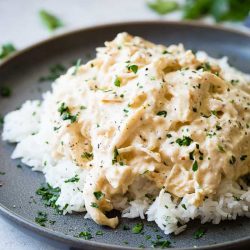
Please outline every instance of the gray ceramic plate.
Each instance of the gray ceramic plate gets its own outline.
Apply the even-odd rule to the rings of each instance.
[[[132,234],[130,230],[124,232],[123,227],[124,223],[131,228],[140,220],[130,220],[122,219],[119,227],[115,230],[98,226],[90,220],[83,220],[83,214],[75,214],[63,216],[55,214],[52,209],[44,207],[39,197],[35,193],[36,189],[45,181],[41,173],[33,172],[27,166],[17,167],[20,162],[9,158],[15,146],[0,141],[0,171],[7,173],[0,176],[1,185],[0,190],[0,209],[3,214],[17,222],[22,226],[30,229],[44,236],[61,241],[68,245],[88,249],[126,249],[130,247],[135,248],[141,246],[150,247],[153,240],[159,235],[171,241],[174,248],[192,248],[196,245],[202,249],[216,249],[249,246],[250,242],[250,219],[240,218],[235,221],[223,222],[219,225],[206,224],[201,226],[197,220],[188,224],[188,229],[179,236],[165,236],[159,231],[154,223],[144,222],[144,234]],[[96,47],[103,45],[104,41],[113,39],[118,32],[126,31],[134,35],[138,35],[157,43],[168,44],[183,42],[186,48],[197,50],[205,50],[211,55],[217,57],[224,55],[228,56],[232,65],[250,74],[250,36],[239,32],[188,23],[144,22],[137,22],[102,26],[76,31],[47,40],[18,53],[5,62],[0,67],[0,84],[12,88],[12,97],[0,99],[0,113],[3,115],[19,106],[27,99],[40,98],[42,91],[50,88],[50,82],[39,83],[38,79],[47,74],[49,67],[57,63],[61,63],[69,67],[75,59],[81,58],[85,61],[94,56]],[[46,211],[50,220],[57,221],[52,225],[48,223],[46,227],[41,227],[33,221],[39,211]],[[94,237],[89,242],[73,236],[89,229]],[[198,228],[206,229],[206,233],[201,239],[194,239],[194,233]],[[104,234],[100,236],[95,235],[97,230],[102,230]],[[152,239],[146,240],[145,235],[151,235]]]

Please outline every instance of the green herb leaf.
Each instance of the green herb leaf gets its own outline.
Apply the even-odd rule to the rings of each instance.
[[[78,71],[81,64],[81,59],[78,59],[76,62],[74,70],[72,74],[72,75],[76,75]]]
[[[39,82],[50,81],[54,81],[58,78],[63,74],[66,72],[66,67],[64,65],[60,64],[56,64],[52,66],[49,69],[49,73],[45,76],[43,76],[39,78]]]
[[[58,111],[60,114],[63,120],[70,120],[71,122],[72,123],[76,121],[77,119],[78,114],[74,115],[71,115],[69,108],[66,105],[65,107],[65,103],[63,102],[58,109]]]
[[[114,82],[114,85],[118,87],[120,87],[121,82],[119,78],[117,76]]]
[[[56,201],[57,201],[60,195],[61,189],[58,187],[54,188],[48,184],[45,185],[36,190],[36,194],[41,196],[42,198],[43,203],[47,206],[49,206],[55,209],[59,212],[62,212],[59,209],[58,205],[56,205]]]
[[[0,89],[0,95],[3,97],[10,97],[11,95],[11,89],[10,88],[6,86],[2,86]]]
[[[194,238],[197,239],[198,239],[204,236],[205,232],[206,231],[202,229],[198,229],[194,234]]]
[[[91,233],[86,231],[83,231],[79,233],[79,237],[81,238],[85,238],[83,239],[88,240],[92,238],[92,237]]]
[[[132,233],[137,234],[141,233],[141,232],[143,229],[143,223],[137,223],[132,229]]]
[[[229,160],[229,163],[232,165],[236,163],[236,157],[232,155]]]
[[[162,15],[169,13],[178,9],[178,5],[175,1],[163,0],[155,0],[155,1],[147,3],[148,7],[150,8],[159,14]]]
[[[88,160],[92,160],[93,158],[93,153],[85,152],[81,155],[82,158],[86,158]]]
[[[98,231],[97,230],[96,235],[101,236],[104,234],[103,231]]]
[[[159,248],[159,247],[163,249],[163,248],[167,248],[170,247],[171,243],[170,241],[166,240],[158,240],[156,241],[152,241],[152,246],[155,248]]]
[[[47,217],[47,213],[39,211],[37,217],[35,218],[35,222],[41,226],[45,227],[45,223],[48,221]]]
[[[91,203],[91,207],[98,208],[99,208],[98,204],[93,202]]]
[[[119,154],[118,149],[115,147],[113,155],[112,164],[117,163]]]
[[[128,70],[131,71],[136,74],[138,70],[138,66],[136,65],[131,65],[127,66]]]
[[[156,115],[158,116],[162,116],[166,117],[167,115],[167,111],[159,111],[159,113],[158,111]]]
[[[99,200],[103,198],[104,197],[104,193],[101,192],[101,191],[97,191],[93,193],[96,199]]]
[[[51,31],[56,30],[58,28],[63,26],[63,24],[59,18],[58,18],[54,15],[50,13],[45,10],[40,10],[39,13],[40,18],[46,27]]]
[[[78,175],[75,175],[75,176],[71,178],[64,181],[66,183],[74,183],[79,181],[80,179]]]
[[[13,44],[9,43],[5,43],[7,44],[3,44],[0,49],[0,59],[2,59],[6,58],[12,54],[12,53],[16,51],[16,49]]]
[[[186,136],[183,136],[183,138],[178,138],[176,141],[177,144],[179,144],[179,146],[189,146],[192,142],[193,141],[190,137]]]
[[[198,164],[196,160],[195,160],[192,166],[192,169],[195,173],[198,169]]]
[[[240,160],[243,161],[247,158],[247,155],[241,155]]]
[[[219,151],[223,153],[225,153],[225,151],[223,147],[219,144],[217,146]]]

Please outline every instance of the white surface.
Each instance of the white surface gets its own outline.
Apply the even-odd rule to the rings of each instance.
[[[7,42],[11,42],[19,49],[26,47],[36,42],[46,38],[54,34],[64,32],[68,30],[99,24],[137,20],[152,20],[167,19],[176,20],[180,19],[180,13],[174,13],[167,16],[160,16],[148,9],[145,3],[147,0],[59,0],[0,0],[0,45]],[[59,249],[59,247],[51,246],[50,243],[37,239],[32,236],[25,233],[15,227],[15,225],[11,224],[0,215],[0,249],[11,250],[52,250]],[[64,22],[65,26],[59,30],[53,33],[47,31],[41,23],[38,15],[39,9],[44,9],[53,13],[59,17]],[[65,250],[61,246],[59,250]]]

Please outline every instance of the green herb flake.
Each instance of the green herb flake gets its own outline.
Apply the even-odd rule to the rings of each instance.
[[[143,223],[137,223],[132,229],[132,233],[134,234],[138,234],[142,232],[143,228]]]
[[[80,156],[83,158],[87,159],[88,160],[92,160],[93,158],[93,153],[85,152]]]
[[[95,208],[99,208],[98,204],[93,202],[91,203],[91,207]]]
[[[187,210],[187,209],[185,204],[181,204],[182,208],[186,210]]]
[[[95,197],[97,200],[101,200],[104,196],[104,192],[103,194],[101,191],[97,191],[93,193]]]
[[[153,2],[149,2],[147,3],[148,7],[157,13],[161,15],[163,15],[174,11],[178,9],[179,6],[178,6],[177,2],[168,0],[154,0]]]
[[[205,234],[205,230],[201,229],[198,229],[194,234],[194,238],[197,239],[198,239],[204,236]]]
[[[171,246],[171,242],[167,240],[158,240],[156,241],[152,241],[152,246],[155,248],[159,248],[159,247],[163,249],[163,248],[167,248]]]
[[[241,155],[240,158],[241,161],[244,161],[247,157],[247,155]]]
[[[138,70],[138,66],[136,65],[128,65],[127,68],[130,72],[131,71],[136,74]]]
[[[165,118],[167,115],[167,111],[159,111],[159,113],[158,111],[156,115],[159,116],[163,116]]]
[[[189,146],[193,141],[190,137],[186,136],[183,136],[183,138],[178,138],[176,141],[176,143],[180,146]]]
[[[64,181],[66,183],[74,183],[79,182],[80,179],[78,175],[75,175],[75,176],[71,178]]]
[[[16,51],[16,49],[13,44],[9,43],[5,43],[7,44],[3,44],[0,49],[0,59],[2,59],[6,58],[12,54],[12,53]]]
[[[229,160],[229,162],[232,166],[233,165],[236,163],[236,157],[232,155]]]
[[[2,86],[0,89],[0,95],[3,97],[10,97],[11,95],[11,89],[10,88],[6,86]]]
[[[90,232],[86,231],[81,231],[83,232],[80,232],[78,236],[81,238],[85,238],[83,239],[88,240],[92,238],[93,238]]]
[[[115,147],[114,150],[112,162],[112,164],[117,163],[119,155],[118,149]]]
[[[225,153],[225,151],[223,147],[219,144],[218,143],[217,147],[220,152]]]
[[[45,227],[45,223],[48,221],[47,217],[47,213],[39,211],[37,217],[35,217],[35,222],[40,225],[40,226]]]
[[[49,69],[49,73],[45,76],[43,76],[39,78],[39,82],[50,81],[54,81],[58,78],[63,74],[66,72],[66,67],[64,65],[60,64],[56,64],[52,66]]]
[[[76,75],[78,71],[81,64],[81,59],[78,59],[76,62],[74,70],[72,74],[72,75]]]
[[[117,76],[114,82],[114,84],[116,87],[120,87],[121,83],[121,81]]]
[[[4,122],[4,118],[1,114],[0,116],[0,127],[3,126]]]
[[[60,195],[61,189],[58,187],[54,188],[48,184],[45,184],[45,185],[36,190],[36,194],[41,196],[43,203],[47,206],[49,206],[55,209],[59,212],[60,212],[58,205],[56,205],[56,201],[57,201]]]
[[[125,224],[124,226],[123,224],[123,230],[129,230],[131,228],[129,226]]]
[[[66,107],[64,102],[63,102],[58,109],[58,111],[60,114],[62,119],[65,120],[70,120],[72,124],[73,123],[77,120],[77,118],[78,114],[74,115],[71,115],[69,108],[67,106]]]
[[[7,173],[4,172],[0,172],[0,175],[5,175]]]
[[[98,231],[97,230],[96,235],[101,236],[104,234],[103,231]]]
[[[196,160],[195,160],[192,166],[192,169],[195,173],[198,169],[198,164]]]
[[[54,15],[45,10],[40,10],[39,13],[40,18],[44,25],[51,31],[58,29],[58,28],[63,26],[63,24],[59,18],[58,18]]]

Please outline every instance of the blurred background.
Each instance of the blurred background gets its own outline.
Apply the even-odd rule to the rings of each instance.
[[[140,20],[166,20],[175,21],[188,20],[216,25],[224,26],[250,33],[250,0],[70,0],[0,0],[0,63],[12,53],[52,36],[76,29],[109,23]],[[52,242],[42,241],[36,236],[24,230],[20,230],[14,225],[5,219],[0,214],[0,249],[12,250],[29,250],[33,249],[40,250],[68,249],[64,246],[54,245]]]

